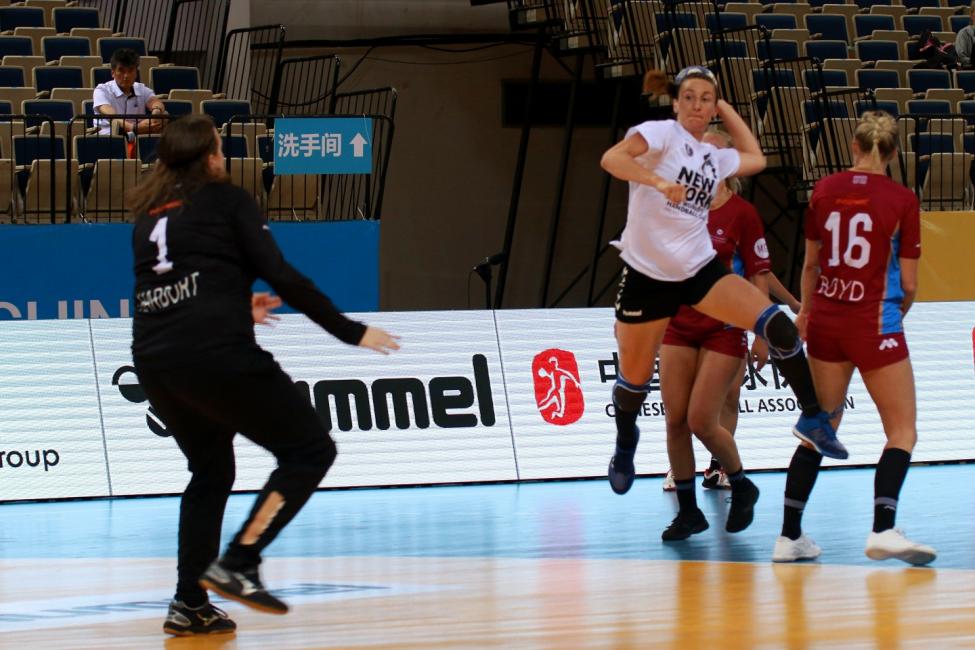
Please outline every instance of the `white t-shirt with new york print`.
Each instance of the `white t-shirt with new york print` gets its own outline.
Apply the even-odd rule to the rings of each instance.
[[[709,207],[720,183],[737,172],[740,164],[740,154],[734,149],[721,149],[698,141],[674,120],[645,122],[629,129],[626,135],[641,134],[648,146],[648,152],[636,158],[637,162],[667,181],[679,183],[687,188],[685,201],[679,204],[670,203],[661,192],[645,184],[630,181],[627,223],[620,241],[612,243],[621,249],[621,257],[630,267],[651,278],[667,281],[680,281],[694,276],[715,254],[707,227]]]

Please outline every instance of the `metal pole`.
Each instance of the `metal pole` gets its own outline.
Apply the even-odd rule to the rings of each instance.
[[[568,167],[575,124],[578,87],[581,81],[584,63],[584,55],[580,53],[576,55],[576,64],[572,81],[564,131],[563,144],[556,190],[545,261],[543,282],[539,304],[542,308],[546,307],[551,278],[565,189],[568,173]]]
[[[534,96],[539,80],[542,56],[544,49],[544,33],[539,31],[535,45],[532,65],[531,80],[526,100],[524,119],[520,141],[507,220],[504,242],[502,251],[503,257],[500,267],[494,305],[496,309],[502,306],[509,262],[516,223],[521,190],[527,156],[534,104]]]

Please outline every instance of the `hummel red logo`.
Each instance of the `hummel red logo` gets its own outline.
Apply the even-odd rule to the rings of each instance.
[[[899,344],[896,339],[890,338],[882,340],[879,346],[879,350],[884,350],[891,349],[899,347]]]

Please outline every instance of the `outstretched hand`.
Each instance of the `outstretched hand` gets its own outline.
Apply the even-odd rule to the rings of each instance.
[[[252,293],[251,305],[254,324],[273,325],[273,321],[281,320],[279,316],[272,313],[274,309],[280,307],[283,303],[281,298],[266,292]]]
[[[363,336],[358,345],[361,347],[367,348],[383,354],[387,354],[400,348],[398,341],[400,337],[391,334],[380,328],[368,326]]]

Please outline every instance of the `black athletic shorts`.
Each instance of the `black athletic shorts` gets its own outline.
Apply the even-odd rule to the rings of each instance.
[[[701,301],[715,284],[730,271],[715,256],[693,276],[681,281],[664,281],[651,278],[625,264],[615,304],[616,320],[626,323],[642,323],[675,316],[682,305],[694,305]]]

